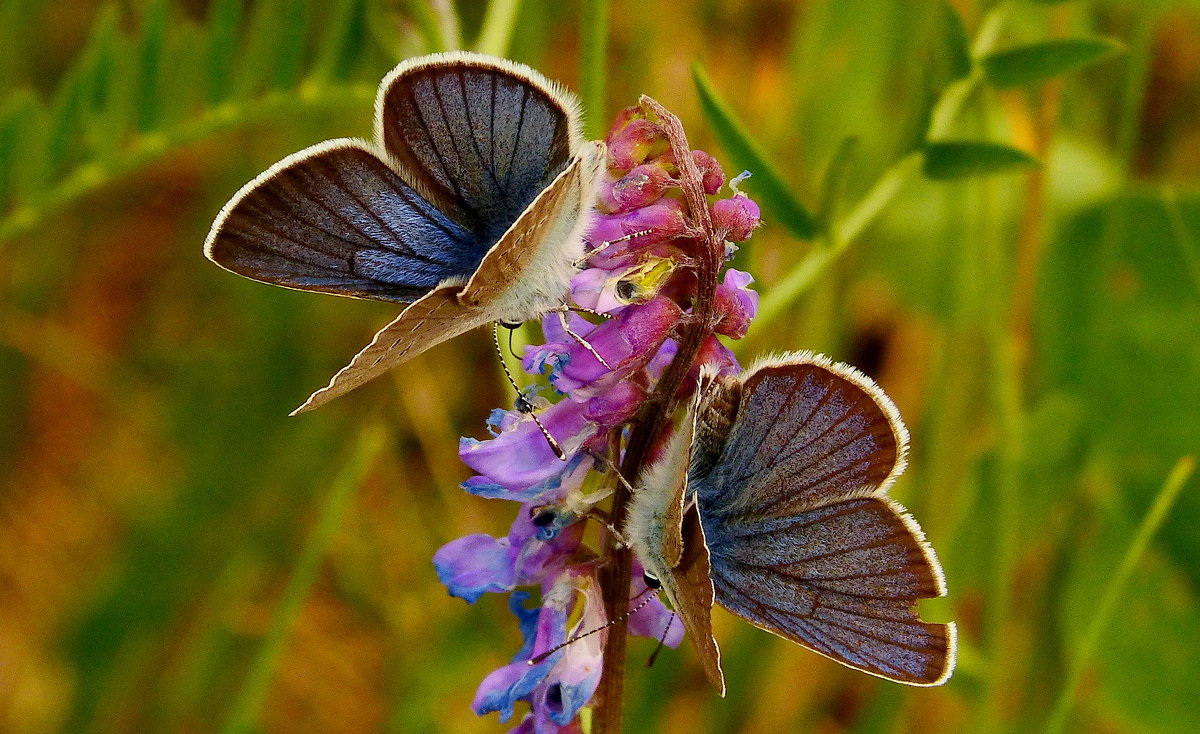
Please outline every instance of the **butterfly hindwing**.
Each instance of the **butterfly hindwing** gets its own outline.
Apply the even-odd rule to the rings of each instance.
[[[245,186],[224,208],[211,229],[205,248],[208,257],[226,269],[256,280],[292,288],[404,303],[418,299],[448,278],[464,278],[473,273],[490,245],[439,211],[414,191],[362,141],[342,139],[324,142],[286,158]]]
[[[953,626],[922,622],[915,608],[919,599],[944,595],[940,573],[932,563],[923,539],[900,508],[884,497],[859,497],[827,505],[784,520],[741,522],[721,519],[719,537],[709,537],[712,571],[718,601],[729,610],[760,627],[852,667],[893,680],[916,685],[937,685],[949,675],[953,653]]]

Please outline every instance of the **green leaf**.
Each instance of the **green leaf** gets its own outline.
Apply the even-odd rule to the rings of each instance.
[[[1123,49],[1121,43],[1105,38],[1076,38],[1040,42],[987,54],[978,61],[988,81],[998,87],[1014,87],[1041,83],[1054,77],[1069,73]]]
[[[1035,158],[1018,149],[1002,144],[980,141],[938,141],[927,143],[924,149],[924,173],[928,178],[936,180],[949,180],[974,176],[999,174],[1035,167],[1040,164]]]
[[[816,220],[793,193],[780,174],[770,165],[766,154],[733,113],[727,104],[719,95],[701,66],[697,63],[692,66],[693,79],[698,91],[702,109],[718,140],[733,161],[735,167],[749,170],[755,175],[753,188],[755,200],[773,215],[798,239],[810,240],[816,235]]]

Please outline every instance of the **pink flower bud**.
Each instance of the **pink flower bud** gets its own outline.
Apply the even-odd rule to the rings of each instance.
[[[609,161],[612,168],[623,170],[629,170],[641,164],[655,153],[660,152],[666,147],[666,139],[658,125],[644,119],[633,119],[617,131],[611,134],[607,142],[610,157]]]
[[[711,207],[714,224],[719,231],[725,232],[725,239],[734,242],[741,242],[747,240],[751,235],[754,229],[761,224],[761,214],[759,206],[752,200],[743,194],[737,194],[732,197],[714,202]]]
[[[603,181],[599,189],[597,208],[604,213],[621,213],[649,205],[661,197],[664,191],[672,185],[671,177],[659,166],[650,164],[643,164],[635,167],[623,177],[614,181]]]
[[[702,150],[692,150],[692,157],[702,174],[704,191],[710,195],[715,195],[725,183],[725,175],[721,167],[714,157]]]

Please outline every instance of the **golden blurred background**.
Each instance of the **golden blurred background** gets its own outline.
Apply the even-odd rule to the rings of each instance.
[[[484,330],[431,350],[385,379],[310,415],[286,416],[394,315],[394,307],[263,287],[215,268],[200,252],[211,218],[242,184],[282,156],[329,137],[370,134],[375,85],[400,58],[450,47],[480,48],[525,62],[583,92],[593,134],[644,93],[680,115],[692,140],[736,174],[760,151],[784,185],[772,199],[762,169],[742,187],[764,204],[765,223],[733,262],[756,277],[765,312],[737,352],[744,362],[767,350],[815,349],[862,367],[894,397],[913,434],[912,464],[893,492],[918,518],[945,565],[951,596],[922,608],[927,619],[958,621],[962,646],[957,674],[941,689],[912,689],[860,675],[717,612],[730,695],[714,697],[686,645],[644,668],[653,641],[632,641],[625,730],[681,732],[1194,732],[1200,730],[1200,497],[1188,463],[1200,447],[1200,6],[1195,0],[1028,1],[540,0],[258,0],[2,0],[0,13],[0,732],[475,732],[502,726],[469,710],[478,681],[518,650],[518,631],[501,595],[470,606],[445,594],[429,560],[440,545],[469,532],[505,533],[516,507],[464,494],[458,436],[482,437],[489,409],[512,401]],[[1106,51],[1045,78],[1001,84],[987,57],[1049,39],[1104,39]],[[938,170],[925,143],[938,140],[991,141],[1037,158],[1037,167],[955,158]],[[725,105],[701,105],[695,63]]]

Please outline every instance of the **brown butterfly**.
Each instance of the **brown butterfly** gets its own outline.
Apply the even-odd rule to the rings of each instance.
[[[286,287],[360,298],[409,303],[354,359],[292,414],[313,409],[357,387],[435,345],[486,323],[526,321],[563,305],[580,260],[595,189],[607,161],[604,143],[583,141],[578,100],[565,89],[522,64],[478,54],[457,52],[420,57],[401,63],[383,79],[377,97],[374,141],[344,138],[326,141],[285,158],[243,187],[221,210],[208,235],[204,253],[220,266],[251,279]]]

